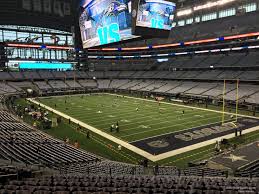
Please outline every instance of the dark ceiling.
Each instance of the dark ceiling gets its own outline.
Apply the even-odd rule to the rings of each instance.
[[[0,25],[24,25],[44,27],[56,29],[66,31],[71,31],[71,26],[73,26],[75,22],[75,11],[77,3],[77,0],[43,0],[45,1],[39,0],[0,0]]]

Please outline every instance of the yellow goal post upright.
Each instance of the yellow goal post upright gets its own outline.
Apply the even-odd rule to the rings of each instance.
[[[239,79],[237,79],[236,82],[236,110],[235,114],[236,112],[235,118],[235,122],[239,121],[238,120],[238,113],[239,99]]]
[[[224,125],[225,119],[225,100],[226,86],[226,80],[224,79],[223,89],[222,98],[222,125]]]
[[[238,114],[239,98],[239,79],[235,80],[236,82],[236,90],[235,105],[236,105],[235,108],[235,121],[232,122],[236,123],[238,120]],[[225,103],[226,87],[226,81],[228,80],[224,79],[223,89],[222,98],[222,125],[224,125],[225,121]]]

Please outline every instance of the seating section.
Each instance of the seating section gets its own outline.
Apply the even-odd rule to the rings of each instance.
[[[4,163],[2,164],[0,166],[0,181],[2,176],[3,177],[4,175],[4,177],[12,175],[16,175],[16,176],[20,175],[25,178],[31,176],[31,169],[27,167],[27,168],[23,166],[19,166],[7,164],[5,164],[6,161],[0,161]]]
[[[188,176],[204,176],[215,177],[213,176],[217,177],[226,176],[225,172],[222,170],[212,169],[208,168],[194,167],[190,167],[192,168],[188,168],[181,171],[181,175]]]
[[[53,72],[47,71],[39,71],[38,73],[42,80],[43,79],[52,79],[54,77],[52,73]]]
[[[183,81],[166,81],[144,80],[132,80],[126,79],[118,80],[120,79],[115,79],[110,82],[110,80],[98,80],[98,88],[103,89],[114,89],[129,90],[155,92],[160,93],[164,93],[176,95],[176,94],[191,95],[197,95],[207,97],[220,98],[222,95],[223,87],[223,83],[211,83]],[[259,103],[259,89],[258,85],[240,84],[238,94],[240,100],[244,100],[247,102],[255,103]],[[235,101],[236,99],[236,83],[226,83],[226,94],[225,98],[228,100]]]
[[[6,111],[0,111],[0,159],[5,160],[28,164],[41,164],[50,167],[54,169],[59,169],[61,164],[85,163],[95,162],[100,159],[94,155],[75,148],[51,137],[44,134],[44,133],[35,130],[31,127],[25,124],[20,122],[11,114]]]
[[[4,194],[13,192],[20,193],[42,193],[46,194],[52,193],[61,194],[88,194],[92,193],[97,194],[138,194],[142,193],[169,194],[182,194],[186,193],[190,194],[199,193],[211,194],[218,193],[216,194],[223,193],[230,194],[257,193],[259,190],[259,184],[258,180],[252,179],[235,179],[213,178],[191,177],[160,176],[130,176],[126,175],[120,176],[100,175],[92,175],[88,176],[44,176],[40,178],[28,178],[22,181],[17,180],[9,181],[8,184],[2,185],[0,182],[0,192]]]
[[[121,80],[113,79],[110,84],[110,88],[113,89],[117,89],[121,86],[130,82],[130,80],[129,79],[125,79]]]
[[[17,133],[17,132],[19,133],[20,131],[29,132],[33,130],[32,128],[27,125],[23,123],[17,122],[13,122],[14,121],[10,122],[0,122],[1,126],[0,124],[0,130],[3,130],[1,131],[0,132],[1,133],[7,130],[9,130],[7,131],[11,133],[13,132]],[[30,133],[26,134],[26,133],[23,135],[30,135]],[[4,139],[0,140],[1,141]],[[9,133],[8,135],[10,135]]]
[[[65,82],[56,80],[50,80],[48,83],[51,87],[57,90],[62,90],[70,88],[69,87]]]
[[[18,82],[8,82],[8,86],[9,85],[17,90],[17,91],[21,92],[23,91],[23,87],[24,89],[29,88],[33,88],[33,86],[32,82],[28,81],[20,81]]]
[[[154,174],[157,175],[164,175],[175,176],[179,176],[181,175],[181,171],[176,167],[170,166],[161,166],[157,168],[155,166],[154,170]]]
[[[38,81],[36,82],[33,83],[41,90],[44,91],[48,92],[47,91],[52,89],[52,87],[44,81]]]
[[[247,98],[248,99],[243,99],[247,102],[257,104],[259,103],[259,93],[257,90],[257,93],[255,93]]]
[[[2,110],[0,110],[0,122],[16,122],[17,120],[13,115],[6,111]]]
[[[23,88],[38,88],[41,92],[46,93],[56,92],[68,90],[102,89],[114,89],[127,90],[149,92],[163,93],[168,94],[175,95],[179,94],[184,95],[190,95],[207,97],[214,98],[221,98],[223,89],[223,85],[222,81],[206,82],[197,81],[177,80],[167,80],[145,79],[96,79],[98,80],[90,79],[81,79],[77,80],[68,80],[64,81],[58,80],[41,81],[29,82],[8,82],[8,84],[2,84],[2,88],[0,90],[0,95],[13,94],[21,92]],[[258,104],[259,102],[259,88],[257,84],[240,83],[239,86],[238,96],[240,101],[249,103]],[[226,93],[225,100],[236,101],[236,82],[228,82],[226,86]],[[173,71],[171,75],[167,74],[168,77],[177,77],[183,74],[182,71],[180,74]],[[163,71],[162,73],[164,76],[165,74]],[[213,73],[217,74],[216,72]]]
[[[0,94],[15,93],[18,91],[14,88],[13,88],[5,83],[0,83]]]
[[[82,79],[125,79],[171,79],[186,80],[184,79],[193,80],[213,80],[234,79],[238,79],[242,81],[259,81],[259,70],[253,70],[255,71],[247,70],[236,70],[238,71],[230,70],[206,70],[208,69],[200,70],[192,70],[194,69],[188,70],[184,69],[177,71],[172,71],[161,69],[163,70],[149,71],[108,71],[104,72],[100,71],[88,72],[66,73],[67,77],[65,77],[60,72],[45,72],[41,74],[32,74],[36,77],[31,78],[31,80],[38,81],[43,80],[47,80],[58,79],[62,80],[66,78],[67,80],[76,78],[77,80]],[[8,72],[1,72],[7,74],[2,76],[2,80],[16,81],[19,80],[29,80],[22,75],[19,79],[13,78],[10,76]],[[30,76],[27,73],[23,72],[24,76]],[[16,72],[17,75],[21,72]]]
[[[26,71],[24,72],[22,72],[22,73],[25,78],[25,79],[30,80],[36,79],[39,78],[40,75],[36,72]]]
[[[66,82],[65,82],[70,88],[75,89],[79,89],[83,87],[76,81],[72,80],[66,80]]]
[[[139,165],[134,165],[123,163],[105,160],[97,163],[86,164],[88,163],[77,163],[69,165],[63,165],[60,170],[61,174],[102,174],[107,175],[105,174],[120,175],[127,174],[131,175],[135,174],[136,175],[140,175],[144,174],[144,167]]]
[[[255,161],[246,166],[241,169],[237,171],[235,175],[237,176],[246,177],[259,177],[259,161],[257,161],[259,160]]]
[[[252,50],[249,52],[231,52],[227,54],[206,54],[190,56],[182,56],[172,57],[166,62],[160,63],[155,59],[135,59],[134,62],[127,60],[117,60],[116,63],[113,61],[105,61],[101,60],[93,63],[95,71],[80,72],[76,71],[68,71],[64,72],[58,71],[57,72],[51,71],[34,71],[12,72],[0,72],[1,79],[9,81],[28,80],[32,81],[56,79],[94,79],[92,78],[101,79],[112,79],[117,78],[124,79],[128,78],[141,79],[162,79],[203,79],[216,80],[229,79],[252,80],[259,80],[258,68],[259,66],[259,56],[258,51]],[[248,68],[257,68],[252,71]]]
[[[0,107],[1,105],[2,107],[1,103],[4,101],[5,97],[4,95],[0,95]]]
[[[10,75],[13,79],[11,80],[20,80],[25,79],[25,78],[22,73],[18,72],[6,72],[4,73],[9,73]]]
[[[94,80],[80,80],[78,81],[79,83],[82,87],[93,88],[97,88],[97,82]]]
[[[111,81],[107,79],[105,80],[100,80],[96,83],[98,83],[98,88],[101,89],[105,89],[109,88],[109,86]]]
[[[42,165],[58,171],[62,174],[106,174],[117,175],[124,174],[133,175],[131,174],[140,175],[145,174],[143,166],[138,165],[134,165],[111,161],[102,159],[94,155],[75,148],[61,141],[55,139],[17,120],[13,115],[6,111],[0,110],[0,160],[16,162],[23,164],[34,165]],[[159,167],[156,173],[159,175],[178,175],[179,173],[183,175],[192,175],[199,176],[203,175],[212,176],[225,176],[223,171],[210,169],[196,168],[189,169],[188,171],[182,171],[174,167]]]

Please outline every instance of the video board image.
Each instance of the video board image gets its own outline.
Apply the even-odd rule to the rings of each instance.
[[[163,0],[139,0],[138,10],[137,15],[137,19],[136,26],[152,28],[159,29],[167,30],[171,30],[173,21],[174,21],[174,16],[176,7],[175,3]]]
[[[131,0],[82,0],[81,5],[83,9],[79,20],[81,35],[84,48],[88,48],[97,46],[116,42],[129,39],[136,37],[132,35],[132,30],[131,32],[132,27],[131,9]]]

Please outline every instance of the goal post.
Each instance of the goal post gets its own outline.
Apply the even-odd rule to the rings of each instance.
[[[226,86],[226,80],[224,79],[223,89],[222,98],[222,125],[224,125],[225,119],[225,100]]]
[[[237,79],[236,82],[236,116],[235,114],[236,118],[235,116],[235,122],[237,122],[238,118],[238,112],[239,98],[239,79]]]
[[[234,81],[236,82],[236,87],[235,102],[235,113],[232,117],[236,119],[232,122],[237,122],[238,120],[238,115],[239,99],[239,88],[240,82],[239,84],[239,79],[238,79]],[[222,96],[222,120],[221,122],[223,126],[225,122],[225,110],[226,102],[225,104],[226,88],[226,84],[227,80],[224,79],[223,89]],[[232,79],[231,81],[233,81]]]

